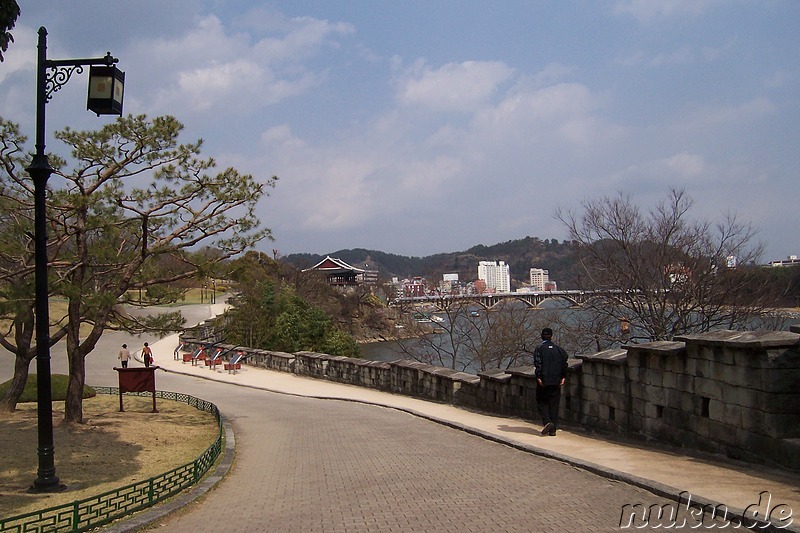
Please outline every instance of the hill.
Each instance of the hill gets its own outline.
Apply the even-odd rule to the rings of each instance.
[[[424,257],[412,257],[359,248],[334,251],[324,255],[308,254],[290,254],[280,259],[299,268],[307,268],[314,265],[328,255],[342,260],[356,267],[377,270],[381,279],[390,279],[395,276],[402,278],[421,276],[431,279],[440,279],[444,273],[458,273],[459,279],[468,281],[476,279],[478,261],[498,260],[504,261],[509,265],[512,283],[516,287],[521,281],[528,282],[530,268],[542,268],[549,271],[551,279],[556,280],[562,289],[575,287],[574,260],[574,253],[570,242],[559,242],[555,239],[540,239],[536,237],[526,237],[488,246],[481,244],[472,247],[465,251],[436,254]]]

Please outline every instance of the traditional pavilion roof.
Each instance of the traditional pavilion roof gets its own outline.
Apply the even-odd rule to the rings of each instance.
[[[339,274],[351,272],[354,273],[364,273],[365,270],[354,267],[339,259],[327,256],[324,259],[312,267],[303,270],[303,272],[314,271],[318,271],[330,274]]]

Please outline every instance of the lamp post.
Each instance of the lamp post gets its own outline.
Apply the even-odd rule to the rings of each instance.
[[[121,114],[124,79],[124,74],[113,66],[119,61],[108,53],[102,58],[47,60],[47,30],[42,26],[38,32],[35,152],[30,166],[26,169],[34,182],[35,297],[38,425],[38,471],[31,490],[37,492],[55,492],[65,489],[56,475],[53,440],[49,318],[47,267],[48,260],[46,227],[46,188],[49,177],[54,172],[45,153],[45,116],[46,104],[51,98],[53,93],[61,89],[75,72],[82,73],[84,66],[91,66],[87,109],[99,114]]]

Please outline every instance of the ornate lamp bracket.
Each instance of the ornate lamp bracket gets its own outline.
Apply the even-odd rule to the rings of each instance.
[[[62,87],[68,83],[73,73],[77,72],[79,74],[83,73],[84,69],[83,65],[72,65],[70,66],[49,66],[47,73],[45,95],[45,101],[49,102],[52,98],[53,93],[59,91]]]

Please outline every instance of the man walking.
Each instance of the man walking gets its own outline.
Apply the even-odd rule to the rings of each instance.
[[[154,361],[152,355],[152,350],[149,346],[148,342],[145,342],[143,346],[141,354],[145,367],[149,367]]]
[[[122,347],[119,353],[118,358],[121,362],[122,368],[128,368],[128,362],[131,356],[130,352],[128,349],[126,344],[122,344]]]
[[[542,343],[534,350],[534,358],[535,376],[537,381],[536,394],[537,406],[543,422],[542,435],[555,436],[558,422],[561,388],[564,384],[568,367],[568,355],[564,349],[552,342],[553,332],[551,328],[544,328],[541,333]]]

